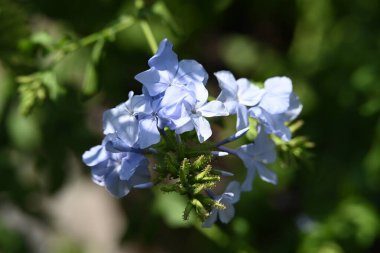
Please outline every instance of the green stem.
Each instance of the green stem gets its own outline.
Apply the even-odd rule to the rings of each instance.
[[[154,36],[151,28],[150,27],[149,23],[145,20],[141,20],[140,23],[141,27],[151,49],[153,54],[155,54],[158,48],[157,42]]]
[[[121,17],[119,21],[117,23],[110,27],[108,27],[98,32],[89,35],[81,39],[77,42],[73,42],[68,44],[64,48],[65,53],[69,53],[74,51],[82,47],[84,47],[96,42],[100,39],[104,39],[109,38],[114,36],[121,31],[122,31],[128,28],[134,24],[135,20],[134,18],[129,16],[124,16],[126,17]]]

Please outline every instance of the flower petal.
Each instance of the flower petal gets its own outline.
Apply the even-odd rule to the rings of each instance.
[[[125,115],[118,118],[119,120],[119,124],[117,127],[116,132],[119,137],[128,145],[132,147],[136,142],[138,138],[139,125],[137,120],[135,116],[129,115]]]
[[[116,170],[117,169],[115,169],[105,177],[105,186],[108,191],[114,196],[118,198],[120,198],[128,194],[130,190],[130,186],[128,182],[129,181],[121,180],[120,179],[119,175]]]
[[[150,104],[150,98],[144,95],[135,95],[130,99],[130,103],[131,111],[134,113],[142,113],[149,114],[153,112],[153,111]]]
[[[239,132],[248,128],[249,127],[248,112],[246,106],[239,104],[237,107],[237,121],[236,130]]]
[[[213,208],[209,215],[202,225],[202,227],[207,228],[209,228],[216,222],[217,218],[218,210],[215,208]]]
[[[179,62],[178,69],[177,73],[175,77],[175,82],[179,84],[186,85],[190,84],[191,83],[196,84],[196,83],[205,85],[208,79],[208,75],[203,66],[196,61],[194,60],[183,60]]]
[[[300,113],[301,112],[303,107],[301,103],[300,102],[299,97],[293,93],[291,93],[290,98],[290,104],[288,109],[284,114],[284,116],[286,121],[291,121],[295,119]]]
[[[157,69],[152,68],[150,69],[140,73],[135,76],[135,79],[144,85],[150,96],[155,96],[165,91],[170,84],[173,77],[172,73],[164,70],[162,71],[157,70]]]
[[[247,170],[247,174],[245,179],[241,186],[241,191],[244,192],[248,192],[252,190],[252,185],[255,177],[256,171],[253,161],[247,162],[247,160],[243,160]]]
[[[276,153],[275,144],[272,139],[269,138],[267,134],[263,131],[259,131],[258,135],[254,141],[254,143],[248,145],[252,148],[250,151],[252,155],[254,160],[257,161],[264,163],[273,163],[276,159]]]
[[[137,142],[140,148],[143,149],[155,144],[159,142],[160,140],[160,135],[159,131],[157,127],[157,121],[155,117],[151,117],[147,118],[144,118],[139,121],[139,135],[138,140]]]
[[[201,113],[204,117],[226,116],[228,115],[228,112],[225,107],[223,103],[215,100],[216,101],[211,101],[207,103],[201,107],[196,110]]]
[[[230,199],[230,203],[235,203],[239,201],[240,197],[241,186],[239,182],[235,181],[231,181],[228,185],[225,191],[226,192],[228,192],[233,193],[233,197]]]
[[[258,119],[260,124],[264,127],[265,132],[269,134],[274,134],[276,135],[285,141],[289,141],[291,138],[291,133],[288,127],[285,126],[285,119],[284,114],[273,114],[275,115],[270,114],[263,109],[258,107],[253,107],[249,109],[249,115],[254,118]]]
[[[256,86],[251,83],[248,79],[244,78],[241,78],[237,80],[238,90],[238,99],[239,103],[248,106],[253,106],[259,103],[265,91]]]
[[[219,218],[221,222],[226,224],[227,223],[233,218],[235,213],[235,209],[233,205],[229,202],[224,203],[223,201],[223,203],[226,207],[226,208],[222,210],[218,210],[219,214]]]
[[[157,51],[154,56],[149,59],[148,63],[150,67],[153,67],[159,70],[168,70],[173,72],[174,74],[178,67],[178,58],[174,51],[172,49],[173,45],[169,40],[165,38],[165,39],[161,41]]]
[[[285,112],[289,106],[290,95],[292,91],[292,83],[290,79],[286,77],[275,77],[267,79],[264,83],[265,89],[265,93],[260,102],[259,105],[261,107],[271,114],[277,114]]]
[[[255,162],[257,170],[258,173],[260,177],[263,181],[268,182],[273,184],[277,184],[277,175],[272,171],[266,168],[262,163],[256,162]]]
[[[212,131],[209,123],[204,117],[200,116],[196,115],[198,116],[192,117],[192,121],[196,130],[199,142],[202,143],[208,139],[212,134]]]
[[[106,151],[102,145],[98,145],[91,148],[91,149],[87,151],[82,155],[82,159],[84,163],[88,166],[94,166],[108,159],[108,155]]]
[[[224,93],[224,99],[229,100],[229,99],[236,100],[236,99],[238,88],[235,78],[231,72],[227,71],[221,71],[214,73],[218,81],[220,87]]]
[[[143,155],[131,152],[128,152],[126,157],[123,158],[121,162],[121,168],[119,173],[120,175],[120,179],[123,180],[129,180],[134,174],[136,170],[140,165],[146,158]]]

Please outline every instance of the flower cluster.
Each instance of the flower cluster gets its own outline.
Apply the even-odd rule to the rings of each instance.
[[[173,51],[171,42],[165,38],[160,44],[156,54],[148,60],[149,69],[136,75],[135,79],[143,85],[141,95],[135,95],[131,90],[127,101],[105,112],[103,118],[104,139],[101,145],[95,146],[83,154],[83,162],[91,168],[93,182],[105,187],[114,196],[123,197],[133,188],[145,188],[161,184],[161,190],[169,192],[177,192],[188,198],[188,204],[184,213],[184,219],[193,209],[205,227],[211,226],[219,216],[220,222],[228,223],[234,215],[233,204],[238,201],[241,192],[250,191],[256,173],[264,181],[275,184],[277,180],[276,174],[265,167],[276,160],[275,145],[269,135],[275,135],[285,141],[291,140],[291,133],[285,123],[291,121],[297,117],[302,108],[298,98],[292,91],[292,83],[288,77],[275,77],[267,79],[262,87],[258,87],[245,78],[237,79],[228,71],[220,71],[215,74],[222,92],[216,99],[210,102],[206,86],[208,75],[202,65],[193,60],[179,60]],[[246,178],[242,184],[236,181],[231,181],[223,194],[218,195],[211,190],[224,176],[233,176],[228,172],[212,168],[212,162],[217,156],[234,155],[240,158],[246,167]],[[207,141],[213,133],[207,118],[225,116],[236,115],[236,133],[218,142]],[[253,142],[233,150],[223,146],[244,136],[250,128],[249,118],[255,119],[256,137]],[[148,155],[153,157],[154,165],[149,166]]]

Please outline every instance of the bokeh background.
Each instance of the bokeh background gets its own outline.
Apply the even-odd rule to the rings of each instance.
[[[147,252],[294,252],[305,253],[380,252],[380,0],[254,0],[250,1],[214,0],[175,1],[169,0],[145,1],[145,8],[137,12],[135,1],[89,0],[0,0],[0,252],[98,253]],[[236,217],[227,225],[220,224],[212,230],[203,230],[192,223],[181,221],[182,200],[173,194],[163,195],[151,190],[137,190],[120,200],[114,199],[104,190],[91,182],[88,169],[80,161],[84,151],[102,141],[101,117],[104,110],[125,101],[129,90],[140,91],[141,87],[134,79],[134,75],[147,69],[147,61],[152,54],[139,24],[108,37],[94,61],[94,44],[76,50],[55,62],[49,58],[56,48],[110,26],[126,15],[134,15],[146,19],[158,41],[166,37],[171,40],[180,59],[195,59],[203,65],[210,75],[210,93],[215,96],[218,92],[214,71],[229,69],[238,77],[247,77],[255,81],[262,81],[271,76],[285,75],[291,78],[304,106],[301,118],[305,125],[295,134],[306,136],[316,145],[313,149],[297,151],[298,156],[282,160],[271,168],[279,174],[279,185],[274,186],[255,180],[253,192],[243,194],[236,208]],[[36,73],[48,73],[35,88],[43,93],[31,112],[24,116],[31,102],[20,95],[20,77]],[[224,165],[238,175],[244,176],[243,165],[236,160],[225,160]],[[227,124],[223,131],[233,131],[233,124]]]

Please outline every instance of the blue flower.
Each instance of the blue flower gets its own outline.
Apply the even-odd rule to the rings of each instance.
[[[142,83],[150,96],[156,96],[166,91],[171,86],[185,86],[190,85],[199,86],[199,85],[203,86],[207,83],[208,75],[202,66],[202,65],[194,60],[183,60],[179,62],[176,54],[172,50],[173,44],[165,38],[160,44],[156,53],[148,62],[150,69],[135,76],[135,79]]]
[[[104,187],[114,196],[119,198],[128,194],[131,188],[141,188],[150,187],[152,184],[150,180],[150,174],[148,168],[148,160],[141,154],[133,152],[120,152],[116,153],[108,151],[103,142],[103,145],[98,145],[85,152],[82,157],[85,164],[90,167],[93,181],[99,185]]]
[[[132,147],[136,142],[138,138],[139,128],[138,115],[143,113],[148,114],[153,113],[150,104],[150,98],[143,95],[138,95],[134,96],[133,90],[129,94],[129,99],[125,102],[111,109],[104,112],[103,117],[103,126],[105,135],[115,133],[128,145]]]
[[[165,120],[168,127],[173,130],[177,130],[178,129],[190,121],[191,119],[187,112],[186,105],[190,105],[191,106],[195,105],[196,101],[196,96],[194,92],[187,87],[183,86],[171,86],[166,90],[165,94],[160,102],[158,112],[158,117],[163,120]]]
[[[180,134],[195,129],[198,137],[199,142],[202,143],[208,139],[212,135],[212,131],[209,122],[204,118],[207,117],[225,116],[229,114],[223,103],[219,101],[215,101],[207,102],[208,92],[206,90],[199,95],[201,91],[197,90],[192,91],[194,92],[189,91],[190,97],[193,97],[193,100],[182,100],[181,108],[182,107],[180,117],[176,120],[172,120],[176,127],[176,133]],[[204,93],[207,96],[203,96]]]
[[[256,172],[258,173],[261,179],[265,181],[273,184],[277,184],[277,175],[265,167],[265,164],[269,164],[274,162],[276,158],[275,144],[267,135],[264,131],[259,131],[254,143],[244,145],[237,149],[232,152],[234,154],[238,156],[243,162],[247,170],[246,178],[242,185],[242,191],[251,191],[253,182]]]
[[[236,128],[238,132],[245,131],[249,124],[248,117],[247,106],[253,106],[259,103],[262,97],[264,92],[256,86],[250,83],[248,79],[243,78],[236,80],[232,73],[228,71],[220,71],[215,73],[221,89],[221,92],[217,99],[219,101],[223,102],[228,110],[229,114],[237,114],[237,124]]]
[[[291,137],[291,131],[285,126],[285,122],[290,121],[297,117],[302,109],[302,107],[297,96],[292,91],[292,84],[290,79],[286,77],[275,77],[266,80],[264,84],[265,86],[265,92],[259,104],[249,109],[248,113],[252,117],[258,120],[268,134],[274,134],[286,141],[289,141]]]
[[[103,116],[104,134],[116,134],[126,145],[131,147],[146,148],[160,141],[160,136],[157,124],[158,124],[158,120],[152,107],[153,102],[149,96],[141,95],[134,95],[132,91],[129,94],[129,98],[126,102],[119,105],[112,109],[106,111]]]
[[[228,223],[234,216],[235,212],[235,209],[233,205],[234,204],[238,202],[240,198],[240,191],[241,191],[239,182],[233,181],[228,184],[228,185],[225,192],[221,195],[217,196],[214,196],[210,191],[209,193],[213,195],[213,199],[222,204],[225,206],[225,209],[219,209],[214,207],[205,221],[202,226],[205,227],[210,227],[216,222],[218,217],[220,221],[224,223]]]

